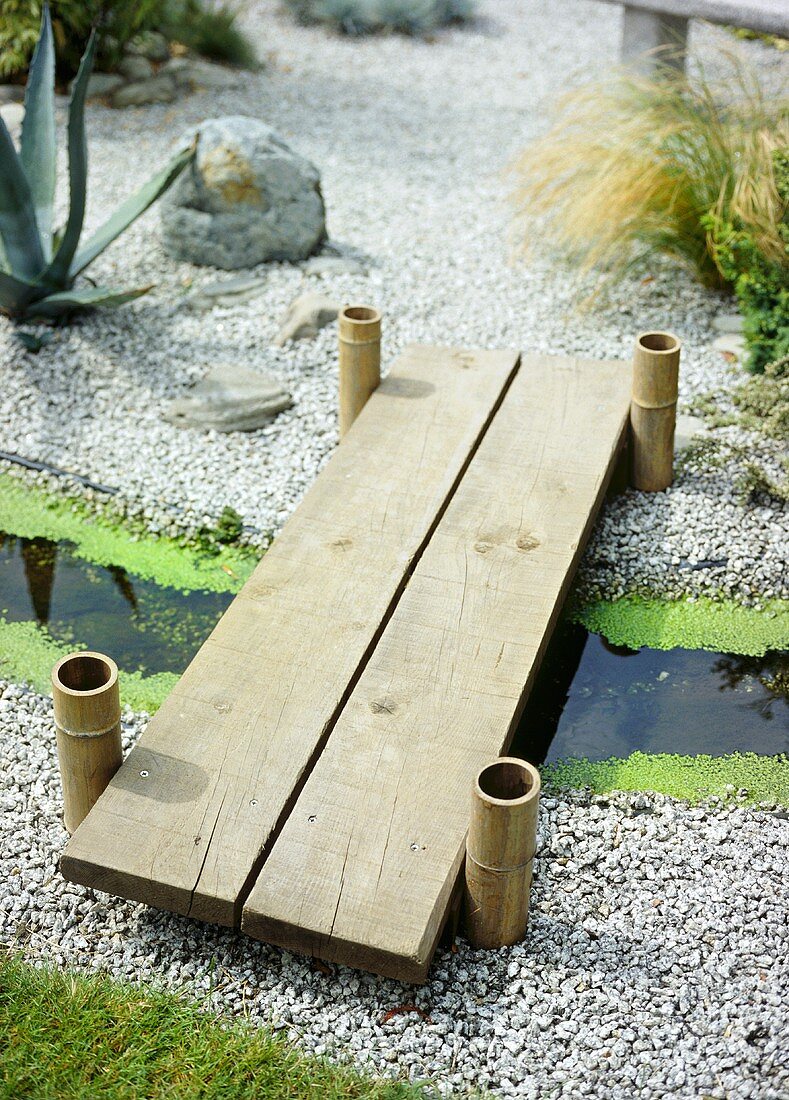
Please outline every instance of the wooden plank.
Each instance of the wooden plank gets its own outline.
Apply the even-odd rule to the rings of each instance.
[[[264,850],[281,823],[395,603],[414,560],[423,547],[492,416],[517,365],[517,352],[473,352],[415,347],[401,357],[173,691],[65,851],[60,867],[66,879],[226,926],[239,923],[242,899],[256,876]]]
[[[534,356],[525,360],[436,530],[252,890],[243,912],[242,929],[251,935],[288,948],[409,981],[425,979],[461,867],[473,776],[477,770],[507,748],[625,437],[630,395],[630,371],[626,365]]]

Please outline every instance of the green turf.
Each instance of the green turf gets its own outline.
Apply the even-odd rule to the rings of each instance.
[[[117,984],[107,979],[35,969],[14,958],[0,958],[0,1099],[5,1100],[303,1100],[422,1100],[428,1094],[419,1085],[375,1080],[347,1067],[298,1053],[294,1047],[268,1031],[240,1021],[224,1025],[186,999],[170,994]]]
[[[45,494],[27,487],[22,481],[6,473],[0,473],[0,531],[26,538],[41,538],[72,543],[76,556],[96,564],[119,566],[135,576],[187,592],[195,590],[236,592],[251,573],[259,556],[247,549],[223,546],[216,555],[203,554],[172,539],[136,535],[121,525],[88,513],[84,504]]]
[[[726,601],[699,598],[695,600],[668,600],[630,596],[616,600],[571,605],[570,616],[591,632],[602,634],[610,643],[636,649],[644,646],[655,649],[701,649],[759,657],[771,649],[781,650],[789,647],[789,601],[769,601],[761,611]]]
[[[8,622],[0,616],[0,678],[17,682],[26,682],[42,694],[48,695],[51,691],[51,670],[56,661],[67,654],[87,647],[79,641],[68,643],[58,643],[43,629],[32,621]],[[119,670],[119,678],[122,704],[127,704],[137,711],[155,712],[172,689],[179,677],[173,672],[162,672],[147,676],[135,671]]]
[[[733,754],[717,757],[704,755],[648,754],[636,752],[626,758],[613,758],[604,761],[566,760],[547,765],[541,769],[544,782],[548,787],[578,789],[589,788],[595,793],[601,794],[613,791],[651,791],[690,801],[697,801],[712,796],[727,796],[727,786],[749,792],[743,802],[754,803],[765,801],[789,805],[789,759],[785,756],[763,756],[752,753]]]

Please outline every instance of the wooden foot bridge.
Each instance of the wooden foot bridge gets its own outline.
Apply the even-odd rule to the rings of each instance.
[[[67,846],[60,869],[71,881],[241,931],[294,951],[412,981],[424,980],[442,930],[452,910],[462,867],[472,779],[482,766],[507,749],[627,434],[632,375],[628,363],[411,346],[394,365],[312,487]]]

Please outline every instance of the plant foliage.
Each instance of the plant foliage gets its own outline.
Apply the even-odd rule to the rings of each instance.
[[[761,374],[769,363],[789,357],[789,146],[774,150],[772,138],[765,138],[772,155],[765,159],[764,174],[755,187],[748,181],[741,181],[740,191],[735,192],[728,212],[718,208],[707,216],[705,223],[712,245],[712,254],[723,277],[734,287],[744,318],[744,331],[750,350],[749,369]]]
[[[254,47],[239,25],[238,18],[243,8],[236,0],[181,0],[172,6],[170,14],[160,27],[168,37],[180,42],[201,55],[211,60],[250,69],[258,68],[260,63]]]
[[[302,23],[324,23],[352,36],[383,31],[395,31],[416,35],[428,33],[443,25],[468,19],[474,12],[474,0],[284,0]]]
[[[767,96],[756,76],[742,62],[724,54],[724,75],[715,82],[703,71],[691,77],[666,68],[651,79],[623,71],[602,82],[585,86],[564,97],[554,127],[526,151],[516,166],[519,184],[515,199],[522,221],[522,236],[527,236],[532,216],[545,215],[553,241],[587,267],[599,266],[616,275],[656,253],[667,254],[694,271],[705,285],[721,288],[731,284],[731,276],[720,268],[706,219],[713,211],[721,222],[754,231],[753,241],[760,250],[781,250],[773,191],[772,152],[789,144],[789,105],[785,96]],[[755,227],[748,223],[745,195],[754,209],[771,216]]]
[[[220,1019],[193,1000],[148,986],[114,983],[109,978],[33,967],[6,953],[0,960],[0,1094],[4,1100],[208,1100],[426,1100],[427,1090],[417,1083],[375,1079],[347,1065],[334,1065],[327,1059],[306,1055],[268,1028],[253,1026],[247,1019]]]
[[[70,77],[75,73],[93,28],[98,30],[96,53],[100,65],[111,67],[118,59],[126,43],[139,33],[155,27],[162,5],[162,0],[53,0],[51,7],[52,28],[58,52],[58,60],[64,77]],[[44,9],[42,0],[0,0],[0,78],[24,72],[34,50]]]
[[[70,207],[65,225],[55,230],[53,221],[56,175],[55,107],[54,98],[55,60],[53,31],[47,7],[43,12],[40,36],[32,59],[25,97],[25,114],[18,153],[4,121],[0,118],[0,295],[0,309],[15,318],[60,318],[82,308],[119,305],[145,293],[150,287],[113,291],[93,286],[75,286],[76,280],[96,257],[170,186],[192,157],[192,149],[186,148],[130,198],[84,243],[81,239],[86,206],[87,182],[87,150],[85,128],[85,98],[97,40],[92,33],[73,87],[68,118],[68,171],[70,190]]]

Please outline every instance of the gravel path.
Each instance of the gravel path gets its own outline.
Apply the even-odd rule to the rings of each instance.
[[[558,1096],[627,1100],[654,1098],[785,1100],[789,1093],[789,922],[787,918],[789,822],[785,811],[736,806],[686,808],[662,796],[543,797],[529,936],[523,945],[495,952],[473,952],[460,940],[456,951],[440,950],[428,986],[416,989],[346,969],[318,966],[232,933],[72,886],[61,879],[55,867],[64,843],[50,701],[14,685],[0,685],[0,768],[7,778],[0,796],[0,943],[20,949],[29,960],[106,970],[119,978],[156,981],[210,1000],[216,1011],[272,1023],[310,1051],[350,1057],[378,1073],[432,1078],[445,1094],[483,1085],[500,1095],[543,1099]],[[129,716],[125,729],[127,748],[143,722]]]
[[[308,285],[338,297],[376,302],[385,312],[387,357],[412,340],[628,358],[635,332],[650,327],[674,328],[685,341],[681,397],[728,389],[742,377],[712,348],[711,321],[722,301],[673,268],[657,265],[651,282],[624,284],[614,304],[581,313],[575,307],[572,273],[540,253],[515,263],[504,169],[528,140],[546,126],[550,105],[569,84],[617,61],[620,9],[586,0],[482,0],[479,24],[443,33],[433,43],[390,37],[345,41],[322,30],[296,27],[274,0],[261,0],[248,11],[249,26],[269,64],[263,74],[244,76],[238,88],[194,94],[177,105],[119,112],[92,105],[89,221],[95,224],[166,155],[178,136],[209,115],[245,113],[263,118],[321,168],[332,237],[368,257],[368,274],[307,278],[298,264],[260,268],[266,287],[255,301],[197,316],[182,307],[187,289],[217,279],[217,272],[172,262],[160,248],[158,214],[150,212],[92,267],[93,278],[114,285],[159,284],[145,300],[121,311],[91,317],[62,331],[37,357],[23,354],[0,318],[0,446],[119,487],[122,502],[157,530],[188,530],[215,519],[227,503],[237,508],[263,545],[293,509],[336,441],[336,337],[334,329],[284,350],[271,343],[289,302]],[[745,460],[741,455],[720,469],[682,475],[671,492],[646,499],[629,493],[606,516],[587,564],[587,582],[615,592],[645,582],[656,591],[700,593],[724,588],[739,600],[787,594],[785,512],[770,502],[748,509],[731,489]],[[230,360],[273,371],[293,393],[297,404],[262,432],[226,436],[178,430],[160,420],[161,405],[218,362]],[[672,563],[719,557],[715,540],[730,548],[727,569],[672,570]],[[782,64],[782,55],[755,44],[742,44],[766,69]],[[699,49],[733,40],[712,28],[693,32]],[[616,572],[593,562],[617,557]]]

